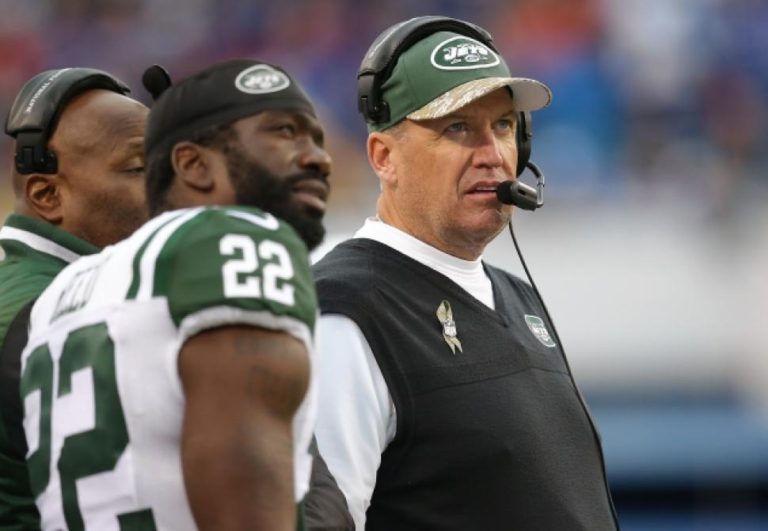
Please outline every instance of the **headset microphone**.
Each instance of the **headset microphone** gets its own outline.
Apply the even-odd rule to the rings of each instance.
[[[542,206],[544,202],[543,194],[545,182],[544,176],[540,170],[533,162],[527,161],[525,166],[533,172],[537,179],[536,189],[518,180],[510,180],[502,182],[496,189],[497,198],[501,203],[514,205],[522,209],[532,211]]]

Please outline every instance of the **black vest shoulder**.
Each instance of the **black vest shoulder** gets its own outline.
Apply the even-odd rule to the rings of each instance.
[[[496,310],[489,309],[445,276],[378,242],[355,238],[340,245],[317,264],[314,271],[322,314],[342,314],[357,322],[372,349],[387,384],[397,412],[397,434],[384,453],[367,517],[367,530],[549,530],[558,529],[600,531],[616,528],[597,438],[564,359],[555,344],[543,312],[529,285],[499,269],[485,265],[493,285]]]

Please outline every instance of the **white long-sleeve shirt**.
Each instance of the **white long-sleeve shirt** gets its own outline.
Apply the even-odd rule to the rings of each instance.
[[[316,332],[317,347],[321,361],[318,365],[319,397],[316,433],[319,450],[346,499],[357,530],[364,530],[366,514],[371,499],[382,454],[396,434],[396,411],[384,378],[369,345],[359,327],[349,318],[343,315],[325,314],[319,319]],[[469,261],[451,256],[376,218],[369,218],[353,237],[371,239],[386,245],[433,269],[449,278],[490,308],[494,309],[492,285],[482,266],[481,259]]]

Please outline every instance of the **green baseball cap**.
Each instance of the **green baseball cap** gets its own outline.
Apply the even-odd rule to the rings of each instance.
[[[544,84],[536,80],[511,76],[506,63],[495,51],[471,37],[450,31],[441,31],[432,34],[417,42],[400,55],[390,77],[382,84],[382,98],[389,103],[390,118],[387,122],[368,125],[372,131],[383,131],[407,118],[415,121],[435,119],[448,115],[476,100],[502,87],[509,87],[516,111],[531,111],[543,108],[551,102],[551,90]]]

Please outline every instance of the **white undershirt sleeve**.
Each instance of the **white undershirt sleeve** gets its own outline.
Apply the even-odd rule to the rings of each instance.
[[[394,405],[380,369],[362,332],[351,319],[340,315],[324,315],[317,321],[316,338],[320,362],[317,366],[318,376],[318,408],[316,433],[319,451],[344,495],[358,531],[364,530],[366,511],[370,503],[382,454],[395,435],[396,421]]]

